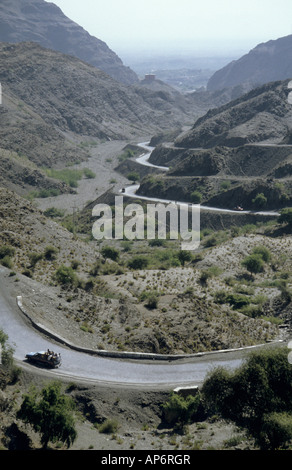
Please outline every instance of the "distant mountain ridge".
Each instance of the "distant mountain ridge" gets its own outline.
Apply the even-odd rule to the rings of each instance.
[[[292,34],[278,39],[259,44],[248,53],[237,60],[233,61],[221,69],[215,72],[209,80],[207,87],[208,91],[213,91],[240,85],[245,85],[245,91],[255,88],[263,84],[280,80],[292,79]]]
[[[138,82],[138,76],[128,67],[124,66],[121,59],[108,47],[106,43],[92,36],[80,26],[65,16],[59,7],[52,3],[49,3],[43,0],[1,0],[0,5],[0,42],[19,43],[17,42],[31,41],[35,42],[45,47],[77,57],[98,68],[104,71],[117,80],[123,83],[130,84]]]

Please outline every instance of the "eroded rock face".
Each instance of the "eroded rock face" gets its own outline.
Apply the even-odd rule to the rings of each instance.
[[[138,82],[138,78],[135,73],[129,68],[124,66],[120,58],[108,47],[106,43],[97,38],[92,36],[80,26],[64,15],[60,8],[53,4],[42,0],[2,0],[0,4],[0,41],[5,42],[16,42],[31,41],[36,42],[44,47],[72,55],[104,71],[117,80],[127,84]]]

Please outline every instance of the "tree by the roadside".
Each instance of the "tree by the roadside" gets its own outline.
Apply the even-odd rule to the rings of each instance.
[[[0,389],[4,389],[8,383],[14,383],[18,380],[21,370],[15,365],[13,357],[14,350],[8,341],[8,335],[0,328]]]
[[[62,442],[69,448],[73,443],[77,437],[77,433],[75,428],[74,411],[75,405],[72,399],[61,392],[61,384],[57,382],[53,382],[45,387],[39,393],[34,387],[30,393],[25,395],[20,408],[17,413],[17,418],[31,425],[36,432],[40,433],[41,437],[41,442],[44,448],[47,448],[49,442],[55,443]]]
[[[253,198],[252,202],[256,207],[263,208],[267,203],[267,197],[262,193],[258,193],[254,199]]]
[[[163,413],[163,417],[165,421],[169,424],[180,424],[182,425],[192,421],[194,417],[198,411],[200,404],[200,396],[199,392],[196,396],[190,395],[184,397],[172,392],[170,396],[168,401],[162,405]]]
[[[282,224],[286,224],[288,227],[292,229],[292,208],[285,208],[281,210],[280,215],[278,219],[278,222]]]
[[[232,372],[221,367],[211,371],[205,380],[201,392],[204,405],[209,414],[219,414],[226,419],[234,421],[238,425],[246,428],[261,448],[275,449],[284,446],[292,440],[292,366],[288,359],[289,350],[284,347],[278,347],[251,353],[242,365]]]

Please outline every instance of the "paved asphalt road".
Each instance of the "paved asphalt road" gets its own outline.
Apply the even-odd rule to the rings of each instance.
[[[110,384],[133,385],[141,387],[150,386],[168,386],[201,385],[208,371],[216,366],[237,367],[241,362],[244,355],[244,350],[206,354],[190,359],[180,359],[172,361],[140,360],[133,360],[108,358],[87,354],[73,350],[60,344],[53,343],[49,338],[41,334],[29,324],[17,305],[16,299],[11,297],[5,285],[4,277],[8,270],[0,266],[0,328],[9,336],[9,342],[14,348],[16,361],[23,362],[26,354],[32,351],[44,350],[48,348],[61,353],[62,359],[62,364],[60,368],[49,372],[54,377],[64,376],[68,378],[101,382]],[[139,163],[146,164],[152,149],[146,147],[147,152]],[[133,186],[126,189],[126,195],[133,195],[137,187]]]
[[[181,206],[186,206],[189,204],[185,202],[155,198],[139,195],[135,194],[139,188],[139,184],[135,185],[130,185],[126,187],[124,193],[126,196],[155,202],[168,203],[175,203]],[[279,216],[279,213],[275,211],[246,211],[244,210],[239,212],[235,210],[229,209],[220,208],[209,206],[200,205],[200,210],[218,212],[224,213],[259,214],[265,216]],[[154,148],[149,146],[147,143],[141,143],[138,145],[146,151],[146,153],[136,159],[136,161],[141,164],[146,166],[150,166],[161,170],[168,171],[169,169],[168,167],[155,165],[150,163],[149,160],[151,154]]]
[[[11,298],[6,286],[8,281],[7,275],[8,271],[1,266],[0,271],[0,328],[8,335],[9,343],[13,346],[15,359],[23,363],[27,352],[50,349],[61,353],[62,359],[61,368],[50,371],[51,375],[56,377],[63,376],[73,380],[77,379],[124,385],[151,386],[201,385],[209,369],[219,365],[234,367],[238,366],[241,361],[242,351],[234,351],[215,354],[206,354],[190,359],[167,361],[162,361],[139,359],[126,360],[122,359],[108,358],[87,354],[73,350],[61,344],[57,344],[42,334],[29,323],[17,305],[16,298]]]

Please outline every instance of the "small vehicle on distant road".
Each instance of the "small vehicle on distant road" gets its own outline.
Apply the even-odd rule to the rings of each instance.
[[[237,206],[233,209],[236,211],[243,211],[243,208],[241,206]]]
[[[25,356],[28,361],[28,362],[47,367],[52,368],[56,368],[60,366],[61,364],[61,355],[58,353],[53,352],[48,349],[47,351],[31,352],[27,354]]]

